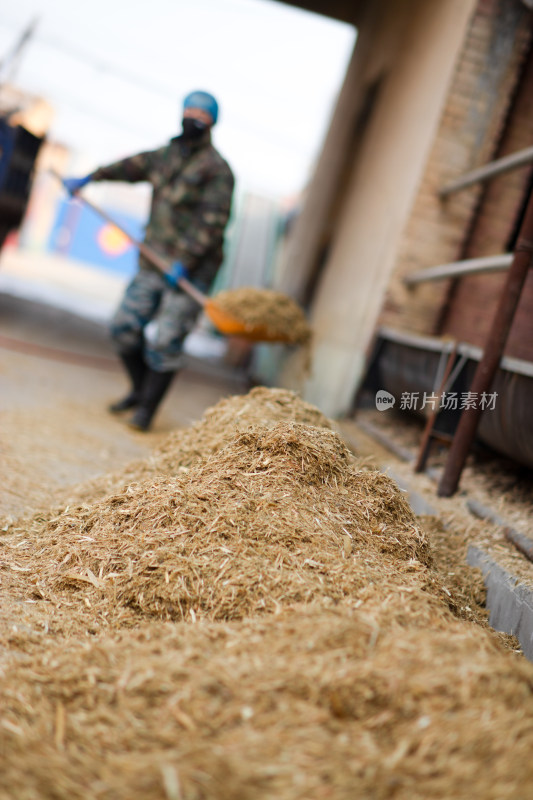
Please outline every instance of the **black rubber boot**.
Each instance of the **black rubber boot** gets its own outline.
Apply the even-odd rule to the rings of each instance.
[[[129,423],[129,425],[137,430],[145,431],[149,429],[153,417],[159,405],[167,391],[176,372],[172,371],[168,372],[157,372],[151,369],[147,369],[141,392],[140,399],[135,412]]]
[[[120,400],[110,405],[108,410],[112,413],[118,413],[135,407],[139,404],[144,380],[148,368],[144,360],[141,348],[128,351],[121,351],[119,355],[131,380],[132,386],[130,393]]]

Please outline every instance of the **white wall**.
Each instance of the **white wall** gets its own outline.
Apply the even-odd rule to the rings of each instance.
[[[330,253],[315,296],[311,315],[314,337],[312,376],[305,385],[305,397],[331,416],[338,416],[348,411],[364,369],[365,355],[380,309],[399,243],[437,126],[449,83],[476,0],[414,0],[398,3],[393,0],[382,10],[381,29],[373,34],[381,47],[390,46],[396,30],[403,32],[351,170],[347,192],[337,220]],[[358,46],[364,39],[364,30],[360,28]]]

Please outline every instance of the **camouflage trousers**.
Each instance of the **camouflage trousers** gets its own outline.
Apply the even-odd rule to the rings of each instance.
[[[119,351],[129,351],[142,348],[147,365],[154,370],[160,372],[175,371],[181,367],[184,359],[182,351],[184,340],[193,327],[201,309],[195,301],[178,289],[170,288],[162,275],[154,270],[141,268],[127,288],[120,304],[112,319],[110,329],[111,337]],[[205,290],[206,286],[198,286],[201,290]]]

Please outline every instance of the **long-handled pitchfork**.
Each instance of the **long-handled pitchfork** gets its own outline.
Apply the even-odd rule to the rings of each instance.
[[[227,336],[236,336],[255,341],[286,341],[278,334],[272,334],[265,325],[252,325],[245,323],[224,310],[213,300],[204,294],[187,279],[183,277],[177,281],[177,285],[200,305],[215,327],[223,334]],[[171,270],[170,262],[144,243],[136,239],[105,211],[78,193],[74,196],[106,221],[120,230],[148,261],[164,274],[170,274]],[[52,174],[63,183],[63,179],[57,172],[51,170]]]

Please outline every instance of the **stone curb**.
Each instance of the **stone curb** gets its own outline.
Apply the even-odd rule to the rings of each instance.
[[[519,583],[517,578],[497,564],[487,553],[475,546],[470,546],[467,555],[467,563],[474,567],[479,567],[482,571],[487,592],[487,606],[490,612],[489,623],[494,629],[515,635],[519,641],[525,656],[528,660],[533,661],[533,591],[524,585]]]

